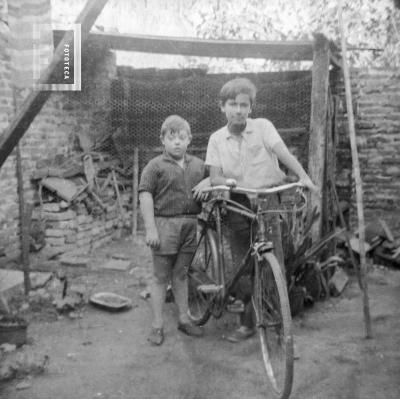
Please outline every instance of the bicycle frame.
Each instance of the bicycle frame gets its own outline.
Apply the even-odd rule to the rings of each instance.
[[[283,271],[284,266],[274,254],[274,246],[271,239],[279,238],[273,223],[277,222],[277,218],[270,223],[264,215],[288,212],[294,213],[303,210],[307,201],[301,204],[290,201],[288,208],[285,203],[277,205],[274,198],[267,205],[268,195],[302,185],[295,183],[264,190],[257,190],[219,186],[206,190],[219,192],[230,191],[242,194],[253,194],[249,201],[256,200],[249,208],[220,194],[208,202],[207,217],[202,218],[204,224],[196,250],[190,265],[189,284],[192,302],[190,302],[189,315],[199,326],[205,324],[211,315],[217,318],[221,317],[226,307],[234,298],[233,293],[240,278],[245,274],[251,273],[252,293],[251,298],[256,322],[255,326],[260,339],[260,347],[267,377],[275,397],[287,399],[291,393],[293,378],[293,350],[292,325],[287,287]],[[250,222],[250,243],[243,258],[229,270],[229,279],[225,274],[224,234],[222,230],[224,213],[228,211],[232,214],[238,214],[247,218]],[[236,256],[242,256],[241,251],[234,251],[233,262],[237,262]],[[243,226],[245,231],[247,236],[247,226]],[[231,246],[236,240],[229,242]],[[255,224],[257,230],[252,230]]]
[[[252,256],[261,254],[274,249],[273,242],[268,239],[268,226],[266,226],[261,207],[261,201],[267,201],[267,195],[276,193],[296,187],[304,187],[298,183],[292,183],[284,185],[262,190],[242,188],[241,187],[233,188],[226,186],[215,186],[207,191],[217,191],[224,192],[229,191],[237,193],[256,195],[257,204],[257,208],[255,212],[248,208],[232,200],[225,198],[221,195],[209,201],[212,207],[207,223],[211,225],[211,219],[214,215],[215,219],[217,238],[218,262],[220,266],[219,271],[219,279],[222,283],[221,297],[223,302],[225,303],[237,282],[245,273],[251,265]],[[238,266],[233,270],[233,276],[227,283],[225,280],[225,261],[223,243],[223,236],[221,226],[221,211],[222,209],[242,215],[257,224],[257,233],[254,241],[251,236],[251,243],[248,250]]]

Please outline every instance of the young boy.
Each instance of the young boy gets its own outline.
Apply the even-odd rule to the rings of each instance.
[[[161,345],[164,339],[162,310],[165,299],[167,283],[172,280],[172,288],[179,313],[178,329],[188,335],[195,336],[201,336],[203,332],[201,328],[191,323],[188,314],[188,300],[187,269],[196,246],[197,215],[201,209],[198,201],[204,198],[198,185],[204,177],[204,162],[198,158],[185,153],[192,138],[189,123],[179,116],[173,115],[166,118],[162,126],[160,138],[164,148],[164,153],[150,161],[143,170],[139,187],[139,198],[146,231],[146,244],[151,247],[153,259],[153,280],[151,292],[151,300],[153,316],[152,326],[148,340],[152,345]]]
[[[286,176],[279,167],[278,160],[296,174],[301,182],[312,191],[317,190],[301,165],[289,151],[271,122],[263,118],[253,119],[249,118],[256,96],[256,88],[250,80],[243,78],[236,78],[226,83],[221,89],[219,99],[219,105],[227,120],[227,125],[210,135],[205,164],[210,167],[210,178],[212,186],[222,184],[252,188],[261,188],[281,184]],[[243,257],[249,247],[250,231],[249,221],[244,217],[231,213],[229,217],[230,239],[233,262],[237,264]],[[247,279],[243,279],[237,287],[237,295],[245,304],[245,310],[241,317],[241,325],[236,331],[226,337],[230,342],[239,342],[253,335],[255,331],[251,303],[251,285]],[[278,260],[283,266],[283,254],[279,221],[279,216],[275,216],[268,222],[272,229],[271,235]],[[246,195],[232,194],[232,199],[250,207],[250,202]],[[271,205],[279,201],[278,195],[272,201]]]

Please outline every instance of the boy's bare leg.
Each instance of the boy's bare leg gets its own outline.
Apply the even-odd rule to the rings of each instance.
[[[152,312],[153,316],[152,327],[158,329],[163,327],[163,318],[162,313],[166,295],[166,291],[167,285],[166,283],[160,283],[153,280],[152,284],[151,293],[151,302]]]
[[[199,327],[191,323],[188,313],[188,290],[187,269],[192,258],[193,254],[189,253],[179,253],[177,258],[173,272],[172,281],[172,287],[179,314],[178,329],[188,335],[199,337],[203,335],[203,330]]]
[[[172,288],[174,295],[175,301],[177,305],[179,314],[179,323],[189,323],[190,321],[188,314],[188,283],[186,273],[187,267],[188,267],[193,255],[190,253],[181,253],[177,255],[177,259],[173,273],[172,280]]]
[[[159,255],[153,254],[153,275],[151,287],[151,305],[153,318],[152,325],[153,328],[159,329],[163,327],[163,316],[162,316],[166,293],[167,285],[171,277],[172,264],[174,264],[175,256],[167,255]]]
[[[172,287],[176,304],[177,304],[179,315],[179,322],[186,323],[190,322],[188,315],[188,286],[187,279],[182,280],[179,276],[173,276]]]

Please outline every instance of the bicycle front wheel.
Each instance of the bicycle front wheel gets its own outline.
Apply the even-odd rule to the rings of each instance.
[[[188,294],[189,316],[194,323],[198,325],[202,325],[206,323],[210,317],[213,305],[216,298],[219,294],[219,287],[221,287],[219,280],[217,246],[213,230],[205,228],[202,232],[189,268],[188,275]]]
[[[291,316],[286,285],[279,263],[273,253],[268,252],[263,254],[258,260],[255,255],[255,272],[253,301],[256,317],[256,325],[259,335],[263,360],[268,379],[276,398],[285,399],[289,397],[292,388],[293,376],[293,344]]]

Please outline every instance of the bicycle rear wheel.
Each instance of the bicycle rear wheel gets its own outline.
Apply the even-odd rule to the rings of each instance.
[[[256,317],[256,325],[260,339],[263,360],[270,385],[271,385],[276,398],[285,399],[289,397],[292,388],[293,376],[293,339],[291,329],[291,317],[288,297],[286,285],[279,263],[273,253],[267,252],[262,255],[259,260],[255,255],[255,275],[253,301]]]
[[[189,316],[194,323],[201,326],[207,322],[211,315],[212,307],[217,296],[220,285],[219,280],[217,246],[213,230],[205,228],[206,229],[202,232],[189,268],[188,275],[188,294]]]

